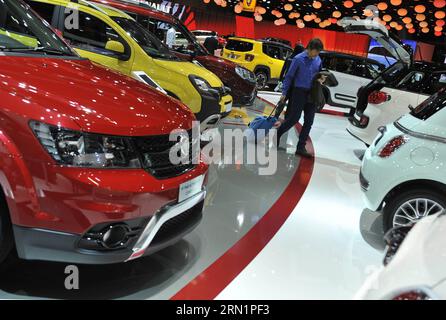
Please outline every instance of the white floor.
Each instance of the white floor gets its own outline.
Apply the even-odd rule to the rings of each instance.
[[[317,114],[311,134],[316,156],[314,171],[309,187],[290,217],[276,235],[266,247],[234,281],[216,298],[219,299],[350,299],[361,285],[367,276],[381,264],[382,250],[380,220],[376,214],[364,212],[361,192],[358,180],[360,162],[354,154],[354,150],[365,149],[363,145],[350,136],[345,130],[347,119],[337,116]],[[274,103],[278,100],[278,96],[265,94],[261,97]]]

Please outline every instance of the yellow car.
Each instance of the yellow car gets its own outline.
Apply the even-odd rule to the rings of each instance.
[[[165,45],[128,15],[120,10],[100,4],[94,4],[87,1],[71,2],[67,0],[30,0],[27,1],[34,10],[61,32],[64,38],[81,56],[135,78],[154,86],[158,85],[170,95],[185,103],[195,114],[197,119],[202,122],[209,120],[218,121],[218,115],[226,116],[232,109],[232,98],[228,90],[216,75],[204,68],[193,63],[181,60],[169,51]]]
[[[227,59],[236,63],[246,68],[255,73],[257,82],[257,89],[260,90],[264,89],[269,84],[277,84],[280,77],[280,74],[285,61],[293,52],[292,48],[281,43],[276,42],[250,39],[244,38],[233,37],[228,39],[227,43],[223,51],[222,56]]]

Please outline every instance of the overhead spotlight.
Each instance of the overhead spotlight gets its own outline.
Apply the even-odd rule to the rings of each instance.
[[[414,9],[416,13],[424,13],[426,9],[427,8],[423,5],[416,5]]]
[[[386,10],[388,7],[387,3],[385,2],[380,2],[379,4],[378,2],[377,8],[382,11]]]

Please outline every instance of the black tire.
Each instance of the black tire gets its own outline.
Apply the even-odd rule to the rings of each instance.
[[[441,206],[442,208],[446,209],[446,196],[439,192],[425,188],[420,188],[418,189],[414,189],[403,192],[396,195],[387,201],[383,211],[384,214],[383,219],[383,227],[385,232],[386,232],[397,225],[394,222],[394,218],[399,208],[404,204],[411,200],[420,199],[426,199],[430,201],[434,202]],[[434,210],[430,214],[434,213],[438,210]]]
[[[0,199],[0,272],[3,272],[11,268],[18,260],[17,254],[14,249],[14,240],[12,226],[11,222],[8,208],[4,199]]]
[[[258,70],[255,72],[256,78],[256,87],[258,91],[263,90],[268,86],[269,77],[266,71],[262,70]]]

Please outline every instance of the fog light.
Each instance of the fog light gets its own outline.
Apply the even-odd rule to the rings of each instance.
[[[105,248],[115,248],[121,245],[127,241],[128,234],[130,230],[128,228],[126,225],[119,224],[117,225],[113,225],[109,226],[107,230],[103,233],[101,241]]]

